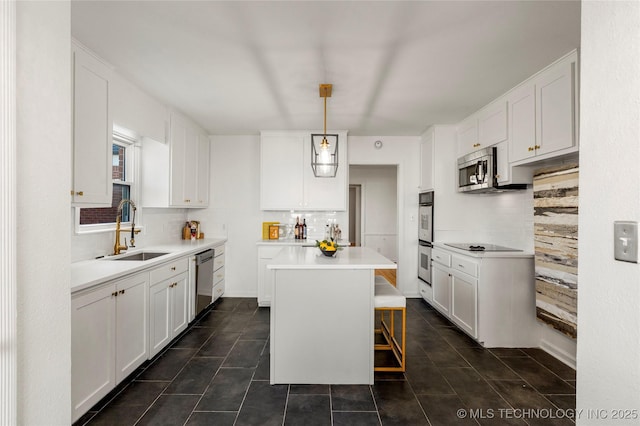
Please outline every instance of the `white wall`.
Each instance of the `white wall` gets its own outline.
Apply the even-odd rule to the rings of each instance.
[[[532,189],[513,192],[490,194],[466,194],[457,192],[457,160],[455,132],[453,126],[436,126],[435,140],[434,207],[434,240],[441,242],[472,242],[497,244],[533,252],[534,248],[533,237],[533,198]]]
[[[362,193],[361,197],[362,203],[362,246],[373,248],[393,261],[398,261],[397,204],[397,166],[350,166],[349,175],[349,184],[361,185]]]
[[[17,39],[17,178],[18,186],[17,201],[18,223],[17,235],[18,373],[18,424],[31,425],[62,425],[71,423],[70,336],[70,281],[69,212],[71,116],[70,93],[70,7],[67,1],[50,2],[17,2]]]
[[[348,149],[350,165],[398,165],[397,184],[398,204],[398,260],[397,285],[406,297],[419,297],[417,272],[418,262],[418,226],[417,222],[418,210],[419,159],[420,155],[420,137],[404,137],[392,136],[378,137],[350,136]],[[383,142],[382,149],[374,149],[374,143],[377,139]]]
[[[640,411],[640,270],[638,264],[615,261],[613,255],[613,221],[618,220],[640,221],[640,182],[638,168],[640,157],[640,48],[640,3],[636,1],[583,1],[582,8],[581,114],[579,249],[579,269],[577,387],[577,409],[608,410],[609,418],[599,420],[586,414],[578,419],[578,424],[623,425],[638,424],[638,419],[612,420],[612,409],[626,409]]]

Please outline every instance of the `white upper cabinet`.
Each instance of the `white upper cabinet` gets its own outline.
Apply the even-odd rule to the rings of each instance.
[[[463,156],[474,151],[494,145],[507,139],[507,101],[503,98],[493,102],[459,123],[457,127],[458,143],[458,156]]]
[[[478,123],[477,114],[474,114],[467,118],[457,125],[457,141],[458,143],[457,148],[458,156],[462,156],[480,148],[480,144],[478,142]]]
[[[209,202],[210,147],[208,136],[198,127],[185,117],[172,111],[170,122],[170,141],[166,143],[144,138],[142,149],[142,206],[147,207],[175,207],[198,208],[207,207]]]
[[[488,105],[478,112],[478,149],[497,144],[507,139],[507,104],[506,99],[502,98]]]
[[[346,210],[347,196],[347,171],[348,167],[347,152],[347,137],[346,132],[339,132],[338,147],[338,160],[339,164],[336,176],[332,178],[319,178],[314,176],[311,166],[311,132],[281,132],[261,132],[261,210],[332,210],[341,211]]]
[[[112,202],[112,169],[111,160],[112,138],[111,87],[112,71],[108,66],[75,44],[72,44],[73,84],[72,92],[73,106],[73,154],[72,203],[83,207],[109,207]]]
[[[210,178],[210,153],[211,145],[209,136],[204,133],[199,133],[196,135],[197,141],[197,175],[196,180],[197,184],[196,199],[198,206],[209,206]]]
[[[577,87],[576,83],[577,53],[552,66],[539,75],[535,82],[536,88],[536,132],[537,140],[536,155],[541,155],[576,146],[575,128],[576,120],[576,99]]]
[[[422,191],[434,190],[434,146],[435,131],[433,127],[429,129],[422,135],[420,143],[420,182],[419,189]]]
[[[511,162],[523,164],[577,151],[577,92],[577,52],[574,51],[548,67],[526,82],[509,93],[508,97],[509,109],[509,137]]]
[[[531,170],[521,167],[536,162],[577,152],[578,148],[577,126],[578,120],[578,53],[574,50],[550,65],[491,103],[460,122],[456,127],[458,156],[462,156],[479,149],[496,146],[498,150],[498,183],[531,183]]]
[[[135,132],[136,134],[162,142],[168,142],[169,116],[169,111],[166,106],[150,96],[131,83],[115,73],[112,86],[113,90],[113,94],[112,98],[113,102],[113,120],[114,124]]]
[[[508,95],[509,114],[509,155],[512,162],[521,160],[534,155],[536,141],[535,96],[535,88],[534,84],[526,84],[515,89]]]
[[[294,134],[262,132],[260,150],[261,172],[261,210],[291,209],[303,207],[303,157],[305,137],[301,134]]]

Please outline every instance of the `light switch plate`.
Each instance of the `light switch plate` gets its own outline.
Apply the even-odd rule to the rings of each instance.
[[[616,260],[638,263],[638,222],[630,221],[614,221],[614,256]]]

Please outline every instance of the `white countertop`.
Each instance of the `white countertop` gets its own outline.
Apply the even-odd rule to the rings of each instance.
[[[109,256],[102,258],[71,263],[71,293],[75,292],[115,279],[153,267],[176,258],[198,253],[225,243],[226,238],[208,238],[194,241],[188,240],[180,240],[174,243],[150,246],[127,251],[118,257],[143,251],[148,252],[168,252],[168,254],[144,261],[115,261],[116,256]]]
[[[522,251],[512,251],[514,252],[498,251],[493,252],[491,251],[472,251],[464,250],[449,246],[444,243],[446,242],[434,242],[432,247],[444,250],[446,250],[453,253],[467,256],[477,258],[530,258],[534,256],[534,254],[530,252]]]
[[[342,249],[333,257],[325,256],[317,247],[311,247],[289,246],[282,249],[271,261],[267,266],[267,269],[397,269],[397,265],[393,262],[372,249],[364,247],[346,247]]]

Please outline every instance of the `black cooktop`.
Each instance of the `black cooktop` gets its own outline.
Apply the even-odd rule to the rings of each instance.
[[[470,251],[475,251],[498,252],[519,252],[523,250],[521,250],[493,244],[479,243],[445,243],[445,245],[463,250]]]

